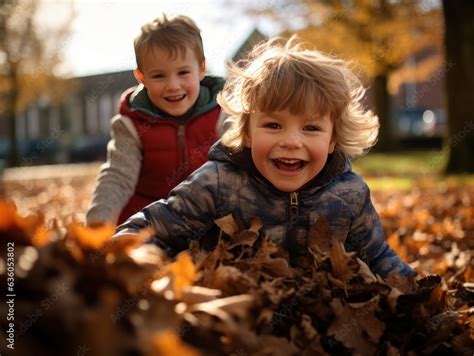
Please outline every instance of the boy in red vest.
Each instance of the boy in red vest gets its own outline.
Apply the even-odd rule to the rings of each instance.
[[[108,154],[107,161],[102,167],[86,218],[87,225],[105,223],[120,224],[127,218],[150,203],[161,198],[166,198],[170,190],[206,161],[208,150],[218,137],[217,129],[223,117],[221,110],[216,101],[216,95],[223,88],[224,80],[218,77],[205,76],[205,60],[199,27],[189,18],[181,15],[169,20],[164,16],[143,26],[140,34],[134,41],[137,68],[134,73],[139,85],[124,92],[120,100],[119,114],[111,120],[111,140],[108,145]]]

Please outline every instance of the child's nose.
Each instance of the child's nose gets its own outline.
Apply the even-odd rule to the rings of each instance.
[[[175,89],[179,88],[179,81],[177,77],[173,76],[172,76],[168,78],[167,85],[168,89]]]
[[[298,148],[302,146],[302,142],[301,135],[298,133],[293,131],[289,131],[283,135],[282,139],[280,144],[284,147],[289,148]]]

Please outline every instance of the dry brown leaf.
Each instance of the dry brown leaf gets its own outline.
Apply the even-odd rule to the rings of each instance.
[[[284,284],[284,278],[276,278],[269,281],[263,281],[260,285],[261,290],[264,291],[270,300],[274,305],[278,305],[284,300],[286,300],[293,296],[295,292],[293,288],[286,288]]]
[[[301,323],[300,324],[303,335],[309,340],[311,340],[319,336],[318,332],[315,329],[312,324],[312,320],[310,316],[303,314],[301,319]]]
[[[374,297],[373,299],[356,307],[348,305],[344,306],[339,298],[334,298],[330,304],[336,316],[336,318],[330,326],[327,332],[328,336],[335,336],[336,340],[340,341],[348,348],[360,354],[365,355],[374,354],[377,343],[385,328],[385,324],[375,317],[375,312],[378,308],[378,297]],[[368,337],[364,335],[364,331],[367,333]]]
[[[395,312],[396,310],[397,305],[399,296],[404,294],[397,288],[391,288],[391,290],[387,298],[388,304],[390,307],[392,312]]]
[[[288,263],[288,259],[283,257],[283,254],[280,246],[272,241],[266,236],[263,238],[259,249],[255,255],[251,260],[246,262],[246,264],[249,268],[254,270],[258,274],[266,277],[292,277],[294,274]]]
[[[251,218],[251,223],[249,228],[248,231],[250,231],[256,234],[258,234],[260,230],[263,226],[263,224],[260,218],[256,217],[252,217],[254,218]]]
[[[330,250],[330,259],[332,271],[335,276],[342,281],[346,282],[353,278],[356,273],[359,269],[359,265],[354,259],[355,253],[353,252],[348,253],[346,252],[342,243],[334,243]]]
[[[233,295],[246,293],[250,289],[254,289],[258,288],[258,283],[253,279],[249,277],[242,272],[237,268],[232,266],[228,266],[220,265],[214,272],[212,276],[213,278],[209,279],[206,286],[210,288],[222,290],[224,295]]]
[[[404,293],[409,293],[414,291],[416,286],[415,280],[415,276],[403,276],[401,275],[397,272],[392,272],[384,279],[387,284],[393,288],[397,288],[399,290]]]
[[[308,247],[312,254],[323,254],[329,252],[333,243],[332,236],[329,223],[327,216],[324,215],[319,218],[315,224],[311,226],[308,235]]]
[[[474,312],[473,315],[469,316],[464,324],[469,325],[470,330],[469,335],[472,342],[474,343]]]
[[[358,258],[356,259],[360,266],[358,273],[359,276],[363,278],[364,282],[368,284],[375,283],[377,283],[377,278],[373,272],[370,269],[367,264]]]
[[[379,311],[379,303],[380,297],[377,295],[371,299],[366,302],[360,303],[348,303],[348,306],[356,310],[356,316],[361,318],[363,323],[363,328],[367,333],[370,340],[376,344],[379,340],[383,333],[385,328],[385,324],[377,318],[375,316],[375,311]]]
[[[228,337],[235,338],[239,333],[238,319],[243,320],[249,319],[249,311],[254,302],[254,297],[250,295],[238,295],[230,297],[218,299],[208,302],[191,305],[185,311],[187,314],[191,313],[195,316],[197,312],[197,319],[200,319],[199,313],[204,313],[218,318],[223,323],[215,323],[213,327],[218,332],[223,333]]]
[[[239,227],[238,225],[231,214],[230,214],[215,220],[216,225],[225,233],[230,236],[232,236],[241,229]]]

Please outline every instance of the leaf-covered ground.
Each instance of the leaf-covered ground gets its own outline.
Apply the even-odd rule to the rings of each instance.
[[[4,185],[5,194],[17,205],[17,211],[9,204],[0,204],[0,232],[3,244],[15,242],[15,354],[114,355],[123,354],[204,355],[223,354],[246,355],[389,354],[448,354],[473,355],[474,349],[474,186],[438,184],[404,190],[374,191],[373,199],[381,216],[389,242],[395,250],[420,273],[416,281],[391,277],[384,281],[370,272],[364,263],[328,238],[323,218],[314,227],[309,239],[309,256],[294,267],[288,266],[285,251],[258,234],[259,222],[257,217],[249,230],[244,229],[230,217],[217,222],[223,231],[215,248],[207,251],[197,245],[171,262],[153,245],[143,245],[150,232],[116,241],[110,240],[114,227],[86,230],[81,225],[93,186],[94,175],[66,172],[55,176],[8,179]],[[0,283],[7,285],[8,269],[2,268]],[[8,249],[2,247],[2,259],[6,262]],[[1,321],[4,331],[8,325],[5,316]],[[7,305],[2,304],[2,316],[7,314]]]

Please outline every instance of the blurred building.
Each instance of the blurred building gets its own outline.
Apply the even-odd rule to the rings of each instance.
[[[19,163],[23,166],[51,163],[64,163],[74,161],[88,161],[105,159],[105,150],[106,144],[109,139],[109,126],[111,117],[117,112],[117,103],[123,90],[137,84],[132,70],[101,74],[73,78],[76,87],[66,99],[56,104],[43,97],[26,107],[17,117],[17,132],[18,148],[21,158]],[[0,137],[0,159],[5,158],[8,153],[8,137]]]

